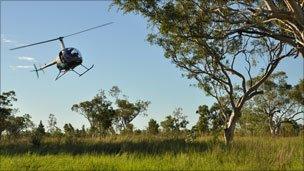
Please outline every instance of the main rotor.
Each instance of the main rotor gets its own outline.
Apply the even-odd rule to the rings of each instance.
[[[97,26],[90,28],[77,32],[63,36],[60,36],[60,37],[48,40],[39,42],[26,45],[10,49],[10,50],[14,50],[28,47],[33,46],[40,44],[46,43],[58,40],[61,42],[63,49],[64,47],[63,39],[68,37],[72,36],[85,32],[98,28],[114,23],[115,22],[110,22],[108,23],[107,23]]]

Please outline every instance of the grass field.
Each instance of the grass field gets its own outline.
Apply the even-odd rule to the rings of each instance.
[[[59,139],[46,139],[41,147],[37,148],[31,147],[26,140],[22,140],[13,142],[2,142],[0,146],[0,170],[18,170],[22,169],[39,170],[144,170],[213,170],[303,170],[304,152],[304,146],[303,137],[269,138],[271,137],[237,137],[231,146],[225,146],[223,142],[216,142],[209,138],[201,138],[192,142],[186,142],[182,139],[159,137],[135,136],[118,136],[99,139],[94,139],[76,140],[71,143],[66,143]]]

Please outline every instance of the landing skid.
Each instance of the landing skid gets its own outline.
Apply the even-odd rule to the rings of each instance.
[[[59,71],[59,72],[56,78],[55,77],[55,81],[59,79],[61,77],[67,73],[67,71]]]
[[[73,69],[69,69],[71,70],[79,76],[79,77],[83,75],[94,67],[94,65],[93,65],[90,67],[89,68],[81,64],[81,66],[85,68],[87,70],[82,73],[79,73]],[[55,77],[55,82],[57,80],[68,72],[69,70],[65,71],[59,71],[59,72],[56,78]]]
[[[70,69],[77,74],[78,76],[79,74],[79,77],[83,75],[94,67],[94,65],[92,65],[92,66],[88,68],[85,66],[81,64],[81,66],[85,68],[87,70],[82,73],[79,73],[73,69]]]

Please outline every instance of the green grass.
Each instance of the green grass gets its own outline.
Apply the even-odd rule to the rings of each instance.
[[[223,142],[214,142],[209,138],[202,138],[193,142],[186,142],[182,139],[178,139],[159,137],[131,136],[129,137],[115,136],[117,137],[107,137],[103,139],[87,139],[80,141],[76,141],[72,144],[65,144],[62,140],[47,139],[40,148],[31,147],[25,139],[21,142],[0,143],[0,170],[18,170],[22,169],[39,170],[144,170],[236,170],[304,170],[303,164],[304,158],[303,154],[304,148],[303,137],[270,138],[268,137],[236,137],[234,143],[230,146],[225,146]]]

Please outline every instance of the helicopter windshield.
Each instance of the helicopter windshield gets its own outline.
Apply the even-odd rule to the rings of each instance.
[[[66,48],[62,50],[59,54],[60,57],[64,59],[63,60],[79,59],[82,59],[82,56],[80,52],[75,48]]]
[[[73,57],[83,58],[82,57],[82,56],[79,50],[78,50],[74,48],[69,48],[70,55]]]

